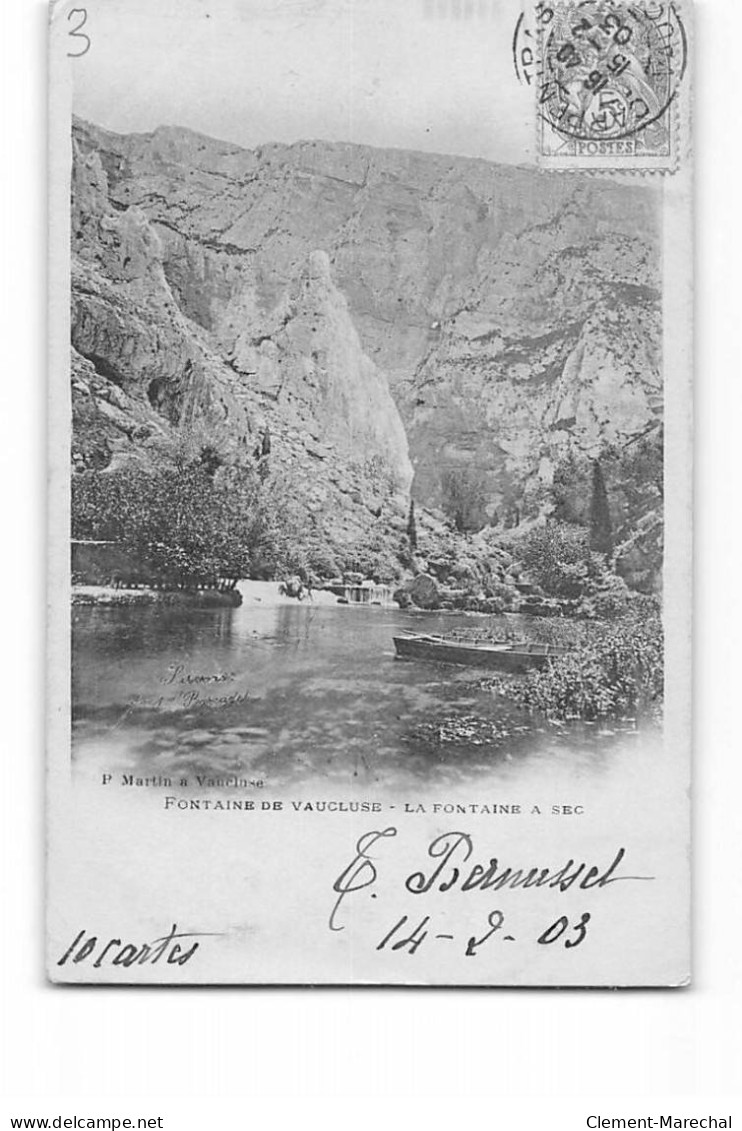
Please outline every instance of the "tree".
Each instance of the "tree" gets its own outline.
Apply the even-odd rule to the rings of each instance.
[[[73,478],[72,517],[73,537],[115,540],[129,552],[144,580],[174,587],[215,586],[225,580],[249,576],[253,556],[264,535],[264,519],[259,503],[259,488],[253,471],[248,468],[230,468],[211,473],[210,468],[199,459],[183,467],[157,467],[149,470],[134,464],[113,472],[88,472]]]
[[[556,521],[580,525],[587,525],[591,485],[590,468],[587,459],[571,449],[556,463],[549,493],[553,504],[553,516]]]
[[[199,461],[204,471],[209,478],[213,479],[216,473],[223,464],[223,460],[221,455],[215,446],[211,444],[207,444],[202,447],[199,456]]]
[[[602,574],[602,559],[591,553],[587,533],[580,527],[550,521],[542,525],[532,528],[525,537],[513,541],[509,547],[514,556],[521,562],[531,580],[551,596],[570,599],[579,598],[592,591],[594,584]]]
[[[595,552],[610,556],[613,549],[613,539],[611,519],[607,493],[600,462],[596,459],[592,465],[592,487],[590,517],[590,548]]]
[[[448,470],[442,475],[441,482],[444,509],[454,523],[456,530],[462,533],[479,530],[486,520],[485,513],[485,506],[487,494],[487,483],[485,473],[477,468],[468,466]]]
[[[411,500],[409,509],[407,527],[407,533],[411,550],[415,552],[418,546],[416,521],[414,500]]]
[[[266,424],[265,428],[254,452],[254,457],[258,465],[258,473],[263,483],[267,480],[270,470],[271,437],[269,425]]]

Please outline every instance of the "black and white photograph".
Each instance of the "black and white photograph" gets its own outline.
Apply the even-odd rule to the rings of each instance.
[[[103,0],[52,9],[53,516],[51,817],[48,976],[57,981],[685,986],[690,978],[688,881],[691,264],[690,14],[684,6],[598,0],[529,6],[485,0],[422,0],[418,3]],[[280,876],[290,867],[301,883],[282,899]]]
[[[2,20],[3,207],[2,402],[3,787],[0,793],[0,1122],[7,1131],[195,1131],[250,1128],[337,1131],[733,1131],[739,1121],[739,635],[739,264],[742,251],[736,152],[736,62],[742,11],[732,0],[11,0]]]

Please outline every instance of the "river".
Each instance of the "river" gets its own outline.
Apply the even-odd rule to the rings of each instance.
[[[392,790],[521,783],[547,778],[566,782],[627,771],[638,778],[659,744],[659,733],[630,724],[552,724],[529,717],[500,696],[478,689],[474,670],[394,658],[392,635],[403,629],[442,632],[473,623],[471,616],[402,611],[398,609],[271,601],[252,596],[238,609],[187,611],[157,607],[75,607],[72,611],[73,653],[73,755],[76,771],[89,776],[117,772],[176,777],[185,773],[260,781],[275,791],[309,781],[342,788]],[[486,617],[487,626],[513,630],[513,618]]]

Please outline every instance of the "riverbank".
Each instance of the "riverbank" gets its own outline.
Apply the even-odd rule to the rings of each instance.
[[[239,591],[221,592],[214,590],[186,591],[177,590],[169,591],[144,587],[133,589],[102,586],[73,586],[71,592],[71,602],[73,606],[98,606],[123,607],[160,605],[171,607],[196,608],[236,608],[242,604],[242,596]]]
[[[339,603],[337,595],[329,591],[318,589],[311,589],[311,596],[305,596],[301,599],[289,596],[281,592],[281,583],[273,581],[265,581],[246,579],[238,582],[237,591],[241,594],[244,606],[259,605],[266,607],[307,605],[307,607],[320,606],[335,606]]]
[[[301,600],[283,593],[279,582],[246,579],[240,582],[234,590],[226,592],[211,590],[188,591],[184,590],[164,590],[147,587],[130,588],[92,585],[72,585],[72,606],[95,606],[128,607],[162,605],[189,608],[236,608],[242,605],[269,608],[283,606],[337,606],[338,596],[330,591],[315,589]]]

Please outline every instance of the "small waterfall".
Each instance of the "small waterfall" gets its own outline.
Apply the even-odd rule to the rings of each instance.
[[[379,604],[383,606],[390,606],[394,604],[392,596],[393,591],[391,586],[384,584],[374,584],[372,591],[371,602]]]
[[[369,580],[357,585],[345,585],[343,591],[343,597],[348,604],[392,606],[394,602],[392,598],[392,587],[384,584],[377,584]]]

